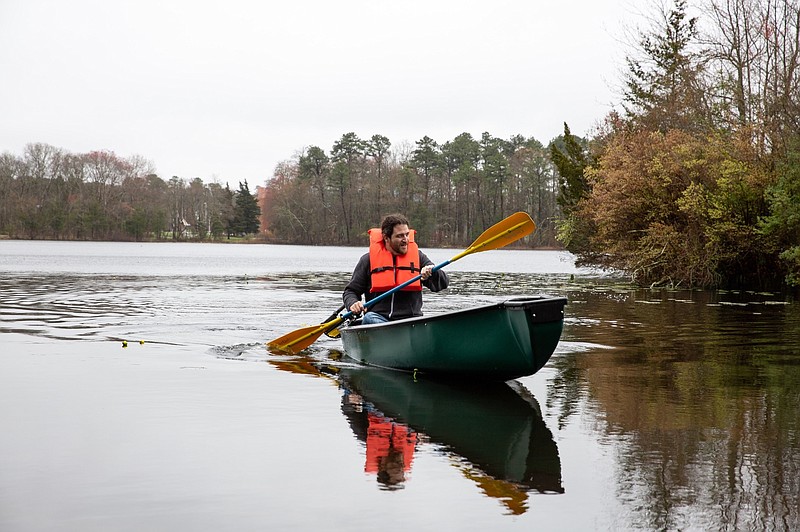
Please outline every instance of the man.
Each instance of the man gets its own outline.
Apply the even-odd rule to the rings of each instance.
[[[422,285],[435,292],[448,288],[449,279],[443,270],[432,271],[434,264],[418,247],[414,240],[414,230],[410,230],[407,218],[399,213],[384,217],[380,229],[370,229],[370,251],[361,257],[354,270],[351,280],[343,292],[343,300],[345,307],[357,316],[365,311],[365,306],[361,300],[362,294],[367,302],[420,274],[421,279],[370,306],[370,311],[365,314],[362,320],[363,324],[378,323],[422,315]]]

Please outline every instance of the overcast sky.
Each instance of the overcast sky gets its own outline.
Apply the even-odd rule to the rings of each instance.
[[[561,133],[565,120],[575,134],[586,135],[618,102],[619,73],[625,55],[621,37],[633,11],[625,0],[487,0],[480,2],[461,0],[295,0],[282,2],[233,0],[0,0],[0,151],[21,155],[27,143],[42,142],[76,153],[105,149],[125,158],[136,154],[152,161],[159,176],[237,183],[246,178],[252,189],[268,180],[278,162],[291,159],[307,146],[316,145],[329,152],[334,142],[351,130],[364,139],[381,133],[395,145],[412,144],[427,134],[441,144],[466,131],[479,138],[483,131],[504,139],[517,134],[547,142]]]

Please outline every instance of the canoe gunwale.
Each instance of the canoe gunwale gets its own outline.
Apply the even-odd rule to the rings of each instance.
[[[471,314],[503,309],[514,310],[528,310],[532,308],[536,308],[534,323],[543,323],[553,321],[559,321],[563,319],[563,308],[567,302],[567,298],[563,297],[535,296],[518,296],[495,303],[437,314],[421,316],[381,323],[364,325],[360,323],[341,327],[340,331],[348,330],[352,332],[358,330],[411,326],[422,322],[426,323],[462,317]]]

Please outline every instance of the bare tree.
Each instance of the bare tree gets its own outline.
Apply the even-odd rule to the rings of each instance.
[[[710,21],[705,33],[704,40],[719,81],[716,95],[722,118],[734,129],[751,128],[757,144],[765,154],[775,152],[776,156],[784,152],[789,138],[800,133],[800,4],[791,0],[708,0],[705,9]]]

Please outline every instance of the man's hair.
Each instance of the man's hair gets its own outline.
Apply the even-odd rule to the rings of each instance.
[[[391,214],[384,217],[381,224],[381,232],[384,237],[391,238],[395,225],[409,225],[409,221],[404,215],[400,214]]]

